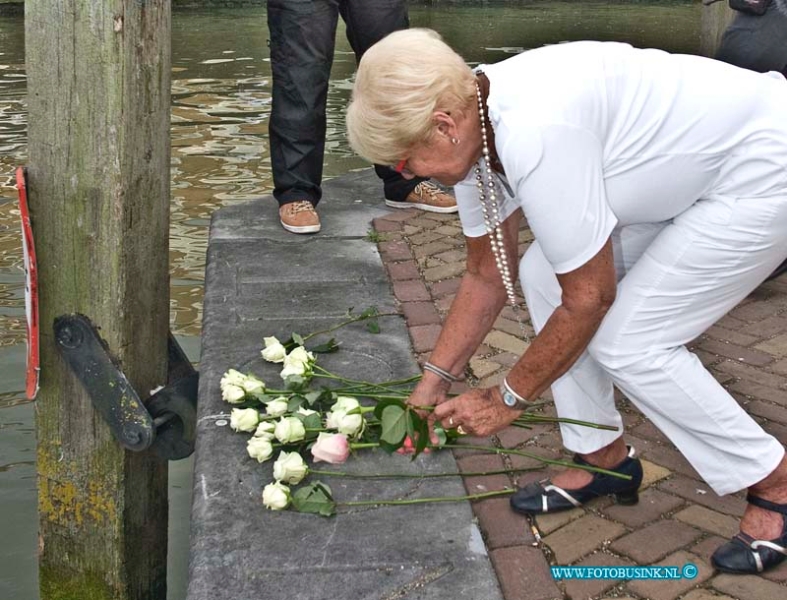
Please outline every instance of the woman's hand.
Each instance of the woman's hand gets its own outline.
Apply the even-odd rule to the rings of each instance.
[[[511,409],[504,404],[500,393],[497,387],[472,389],[461,395],[443,402],[436,406],[433,412],[433,419],[440,422],[445,429],[457,429],[460,433],[483,437],[491,435],[503,429],[521,415],[523,411]]]
[[[447,400],[450,383],[443,380],[430,372],[425,371],[421,380],[416,386],[408,399],[407,404],[413,407],[422,418],[431,418],[431,408]]]

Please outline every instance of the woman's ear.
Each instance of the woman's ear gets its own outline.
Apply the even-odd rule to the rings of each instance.
[[[456,123],[450,114],[444,111],[435,111],[433,115],[433,122],[434,120],[436,130],[441,134],[449,138],[456,138]]]

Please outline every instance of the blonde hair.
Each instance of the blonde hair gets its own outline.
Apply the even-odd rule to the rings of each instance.
[[[371,47],[360,60],[351,101],[347,110],[346,121],[350,145],[360,155],[376,164],[392,165],[398,163],[414,144],[428,142],[433,132],[433,113],[438,110],[463,112],[473,105],[476,92],[474,75],[463,59],[446,44],[437,33],[431,30],[415,28],[392,33]]]

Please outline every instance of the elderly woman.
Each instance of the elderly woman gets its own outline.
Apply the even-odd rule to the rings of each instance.
[[[626,480],[569,468],[546,485],[532,483],[511,497],[514,510],[535,514],[572,508],[598,496],[612,494],[621,502],[635,503],[643,468],[622,439],[622,421],[612,398],[615,385],[670,438],[717,494],[729,494],[748,487],[748,503],[739,534],[715,552],[712,563],[721,571],[755,573],[779,564],[787,553],[787,462],[783,445],[760,429],[685,346],[751,292],[787,255],[787,83],[780,74],[758,74],[709,59],[634,48],[620,43],[578,42],[539,48],[474,71],[432,31],[418,29],[392,34],[371,48],[361,61],[347,119],[350,142],[359,154],[376,163],[393,165],[406,176],[433,177],[455,189],[467,245],[467,269],[423,377],[410,400],[415,405],[436,405],[433,416],[445,426],[485,436],[504,428],[551,385],[559,416],[616,426],[617,432],[562,424],[563,443],[579,463],[604,467],[632,477]],[[473,389],[449,401],[445,393],[487,334],[507,300],[515,303],[517,233],[524,214],[536,239],[519,263],[518,273],[537,335],[498,388]]]

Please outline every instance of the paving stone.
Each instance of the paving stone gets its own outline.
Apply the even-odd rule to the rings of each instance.
[[[458,289],[461,282],[461,278],[455,278],[429,284],[430,286],[430,290],[432,295],[437,299],[449,294],[455,294]]]
[[[539,515],[535,517],[536,524],[543,537],[546,536],[559,529],[569,523],[582,517],[587,513],[581,507],[569,510],[555,513]]]
[[[702,505],[716,511],[740,518],[743,514],[746,504],[745,500],[739,495],[733,495],[719,496],[714,492],[703,482],[688,478],[682,475],[677,475],[662,483],[659,487],[663,491],[680,496],[691,502]]]
[[[751,322],[760,321],[764,319],[772,317],[776,312],[773,306],[766,301],[745,301],[729,313],[733,316],[738,319]],[[755,297],[759,293],[755,291],[750,297],[749,300]]]
[[[658,444],[652,441],[632,435],[628,435],[626,439],[630,445],[634,446],[639,456],[653,463],[666,468],[671,471],[680,473],[687,476],[699,479],[699,476],[684,457],[673,446]]]
[[[787,356],[787,333],[783,333],[768,340],[755,345],[755,348],[762,351],[782,357]]]
[[[701,558],[705,563],[710,565],[710,559],[715,550],[728,541],[728,539],[713,535],[708,535],[687,550]]]
[[[737,345],[710,339],[705,339],[699,345],[700,348],[708,352],[745,363],[759,366],[763,366],[773,362],[773,356],[769,353],[758,349],[741,347]]]
[[[727,329],[717,324],[710,327],[705,333],[710,337],[723,342],[730,342],[742,346],[749,346],[760,341],[759,337],[744,332]]]
[[[409,331],[413,345],[413,349],[417,352],[427,352],[432,350],[435,345],[442,327],[433,323],[432,325],[422,325],[409,327]]]
[[[723,371],[737,377],[771,387],[777,388],[785,384],[784,376],[777,374],[769,373],[760,368],[730,360],[724,360],[715,365],[715,370]]]
[[[402,302],[401,308],[407,323],[411,327],[420,325],[441,324],[441,319],[439,314],[435,309],[433,303],[429,302]]]
[[[381,233],[388,232],[401,231],[403,227],[402,223],[383,219],[384,218],[379,218],[374,220],[372,224],[375,230],[376,231]]]
[[[787,595],[787,587],[755,575],[745,575],[747,576],[724,574],[720,574],[712,580],[711,584],[713,588],[741,600],[784,600]]]
[[[787,407],[787,392],[754,382],[741,380],[730,385],[730,389],[741,393],[748,397],[752,397],[777,403],[783,406]]]
[[[416,279],[420,279],[420,273],[414,260],[409,260],[407,261],[386,263],[386,265],[390,278],[395,281]]]
[[[674,518],[709,532],[728,538],[737,533],[738,529],[739,519],[728,515],[722,514],[702,506],[692,505],[675,514]]]
[[[630,429],[630,431],[636,435],[660,443],[669,443],[668,439],[650,420],[646,420]]]
[[[756,400],[751,402],[746,405],[747,412],[748,412],[752,415],[763,417],[767,419],[776,421],[780,423],[787,424],[787,411],[784,406]],[[786,394],[787,392],[782,392]]]
[[[643,478],[641,486],[641,490],[647,488],[671,475],[671,471],[666,468],[647,460],[641,459],[643,470]]]
[[[629,527],[638,527],[660,518],[664,514],[669,513],[682,506],[685,502],[682,498],[667,494],[655,488],[649,488],[640,493],[639,504],[632,506],[626,506],[615,504],[601,510],[604,514],[613,520],[620,522]]]
[[[418,259],[431,256],[450,250],[452,246],[444,241],[437,241],[426,244],[420,245],[412,245],[412,254]],[[420,237],[421,234],[409,238],[411,239]]]
[[[587,514],[582,517],[569,523],[556,531],[546,536],[543,540],[552,550],[558,564],[565,565],[570,564],[592,551],[600,547],[605,543],[616,538],[625,533],[625,528],[619,524],[594,515]]]
[[[512,487],[510,478],[505,474],[497,474],[495,475],[476,475],[463,477],[465,488],[468,494],[477,494],[492,491],[500,490]],[[460,458],[457,462],[460,472],[464,473],[473,472],[481,472],[498,471],[504,469],[504,465],[500,454],[479,454]]]
[[[737,600],[729,596],[715,594],[707,589],[696,589],[681,597],[681,600]]]
[[[521,356],[525,351],[529,344],[518,338],[504,332],[492,330],[486,337],[484,341],[487,344],[492,347],[512,353],[517,356]]]
[[[446,263],[450,263],[461,262],[464,266],[466,259],[466,251],[463,249],[453,249],[436,255],[434,257]]]
[[[516,448],[524,444],[532,439],[548,430],[552,426],[545,424],[533,424],[529,430],[521,427],[510,426],[499,432],[497,436],[501,446],[505,448]],[[553,458],[560,453],[555,451],[550,454],[549,458]],[[530,451],[530,448],[521,448],[524,450]]]
[[[709,579],[713,573],[711,567],[705,564],[696,556],[685,551],[679,551],[667,557],[658,563],[659,566],[674,566],[681,568],[688,563],[694,564],[697,569],[697,576],[691,579],[657,580],[635,580],[628,583],[625,587],[638,596],[652,600],[673,600]]]
[[[396,298],[401,302],[427,301],[431,299],[430,295],[425,285],[419,280],[413,280],[411,281],[406,281],[394,282],[392,287]]]
[[[439,281],[454,278],[464,273],[465,269],[464,263],[450,263],[443,265],[434,267],[425,270],[423,274],[424,280],[428,282]]]
[[[425,231],[421,233],[410,237],[411,243],[417,246],[423,246],[432,242],[440,241],[443,236],[433,231]]]
[[[598,596],[621,581],[620,579],[596,579],[592,580],[570,579],[565,581],[565,587],[569,597],[577,599],[594,598]],[[633,566],[633,562],[626,558],[616,556],[603,552],[598,552],[587,557],[577,563],[578,566]]]
[[[498,577],[505,600],[562,600],[564,596],[552,578],[551,572],[540,549],[527,546],[517,546],[492,550],[489,555]]]
[[[787,560],[777,567],[762,574],[761,576],[769,580],[782,584],[787,584]]]
[[[509,498],[492,498],[474,503],[473,510],[478,520],[479,526],[486,540],[488,550],[512,546],[532,545],[535,541],[528,519],[524,516],[516,513],[510,507]]]
[[[683,523],[669,519],[659,521],[619,538],[610,544],[610,549],[614,552],[629,556],[639,564],[651,564],[672,552],[676,551],[690,544],[701,535],[701,531]]]
[[[787,375],[787,359],[783,359],[776,362],[770,366],[772,370],[781,374]]]
[[[383,262],[410,260],[412,259],[412,254],[408,245],[405,241],[397,240],[398,241],[384,242],[379,244],[378,246]]]
[[[470,366],[476,378],[483,378],[497,371],[501,368],[501,364],[485,359],[475,358],[470,360]]]

